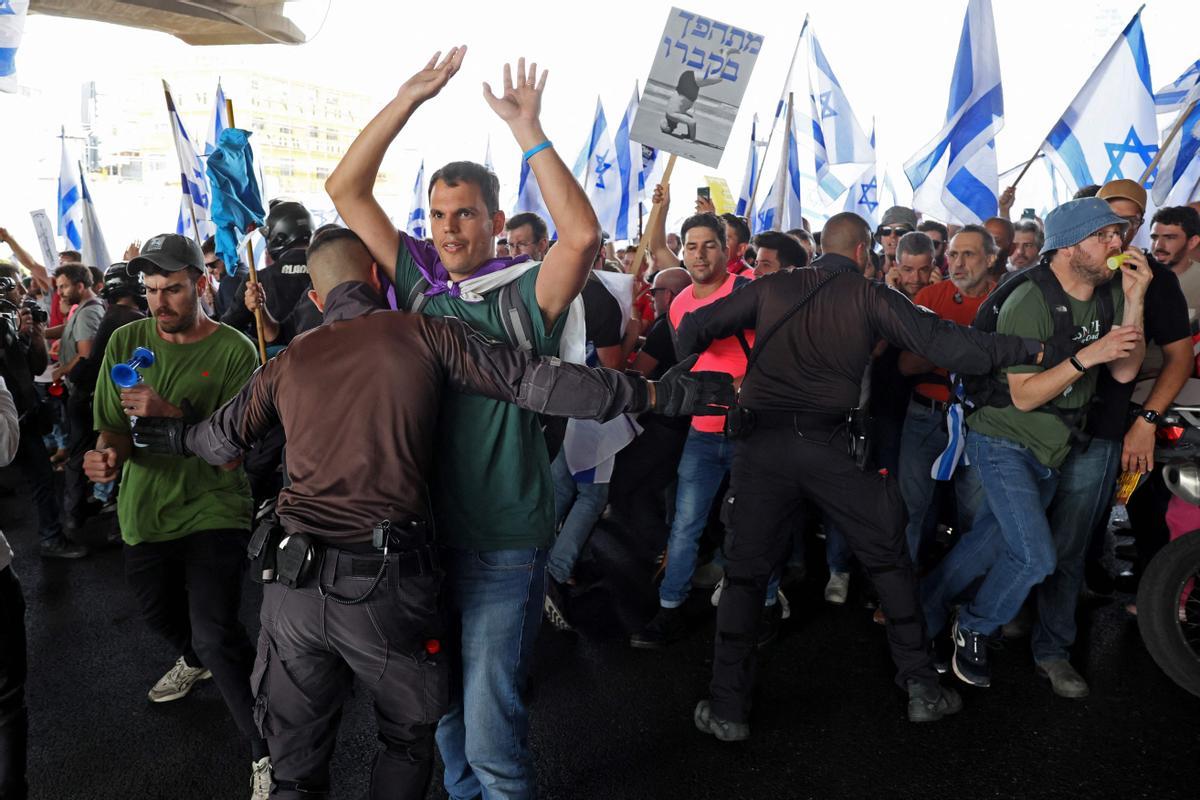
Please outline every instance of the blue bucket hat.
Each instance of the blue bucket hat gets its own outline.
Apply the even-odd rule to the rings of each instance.
[[[1112,225],[1120,225],[1123,231],[1128,225],[1128,221],[1113,212],[1106,201],[1095,197],[1089,197],[1069,201],[1048,212],[1045,221],[1045,240],[1040,254],[1077,244],[1088,236],[1105,227]]]

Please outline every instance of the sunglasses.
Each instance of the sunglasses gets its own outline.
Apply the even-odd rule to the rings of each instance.
[[[904,227],[881,227],[878,231],[879,237],[901,236],[912,231],[910,228]]]

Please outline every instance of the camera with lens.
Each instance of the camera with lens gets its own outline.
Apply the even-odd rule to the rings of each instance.
[[[19,308],[8,300],[0,299],[0,351],[5,350],[17,343],[20,324]]]
[[[17,281],[10,277],[6,276],[0,276],[0,294],[7,294],[17,289],[18,285]]]
[[[29,313],[34,324],[47,324],[49,317],[47,312],[37,301],[27,297],[22,303],[21,308]]]

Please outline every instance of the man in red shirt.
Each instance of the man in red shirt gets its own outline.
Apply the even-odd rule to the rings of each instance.
[[[949,442],[946,418],[950,397],[950,384],[947,372],[915,354],[907,351],[900,354],[899,369],[902,375],[921,377],[912,392],[902,432],[899,461],[899,486],[908,514],[906,536],[910,557],[917,568],[921,566],[921,558],[937,522],[934,501],[937,483],[931,476],[932,466]],[[998,252],[994,238],[983,226],[967,224],[951,239],[946,255],[950,280],[931,284],[917,293],[914,302],[931,310],[940,317],[962,325],[970,325],[979,307],[996,284],[988,272]],[[956,492],[960,531],[968,530],[983,495],[975,469],[960,464],[951,477]]]

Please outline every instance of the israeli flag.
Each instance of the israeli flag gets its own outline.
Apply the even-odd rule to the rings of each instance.
[[[15,59],[17,50],[20,44],[29,0],[0,0],[0,91],[15,93],[18,89]]]
[[[880,189],[877,177],[877,163],[873,160],[868,166],[848,188],[844,204],[843,211],[856,213],[869,223],[872,230],[878,227],[879,221],[878,209],[879,205]],[[873,149],[875,141],[875,132],[872,128],[870,143]]]
[[[82,246],[81,251],[85,263],[106,270],[113,262],[110,257],[98,220],[94,203],[86,184],[81,166],[79,172],[79,184],[81,191],[82,223]]]
[[[978,224],[998,211],[998,174],[993,139],[1003,127],[1003,95],[991,0],[969,0],[965,16],[951,85],[945,125],[936,138],[905,163],[904,170],[914,190],[913,207],[940,219]]]
[[[1158,148],[1154,95],[1150,82],[1150,68],[1139,10],[1116,40],[1055,126],[1043,145],[1043,149],[1073,191],[1090,184],[1102,184],[1120,178],[1139,180],[1152,161]]]
[[[829,171],[829,164],[870,163],[875,161],[874,147],[859,123],[837,78],[814,33],[809,29],[811,61],[809,75],[810,102],[812,114],[813,147],[816,161],[816,175],[819,188],[831,200],[841,195],[845,188]]]
[[[1157,90],[1154,95],[1157,113],[1166,113],[1177,112],[1186,106],[1185,99],[1190,91],[1200,80],[1200,59],[1191,65],[1172,83]]]
[[[635,83],[635,88],[617,130],[614,144],[619,178],[620,193],[616,223],[612,231],[612,239],[619,241],[631,240],[636,237],[639,194],[639,184],[643,169],[641,145],[630,140],[630,132],[639,103],[639,92]]]
[[[219,80],[215,96],[213,112],[206,133],[204,151],[206,155],[211,154],[216,149],[220,134],[225,129],[230,127],[227,103],[221,84]]]
[[[414,183],[412,201],[406,225],[406,232],[413,238],[422,240],[429,236],[429,212],[424,165],[424,161],[422,160]]]
[[[738,216],[749,218],[750,214],[750,207],[755,195],[756,183],[759,177],[760,165],[760,149],[765,148],[767,142],[758,140],[757,131],[758,115],[754,114],[752,120],[751,138],[745,172],[735,211]]]
[[[786,120],[784,149],[780,156],[780,166],[775,179],[762,203],[756,211],[752,231],[757,233],[769,230],[787,230],[802,227],[802,209],[800,185],[800,172],[794,108],[790,119]]]
[[[598,97],[595,115],[587,147],[584,174],[584,188],[596,214],[603,231],[613,235],[617,227],[621,208],[623,186],[619,166],[617,149],[609,132],[601,102]]]
[[[1159,163],[1151,194],[1155,205],[1159,207],[1185,204],[1190,201],[1200,180],[1200,82],[1193,85],[1181,104],[1181,109],[1172,129],[1178,123],[1178,131],[1164,153]]]
[[[82,196],[83,192],[81,176],[76,162],[68,157],[64,131],[62,138],[60,173],[58,180],[58,233],[70,249],[82,251],[84,225]]]
[[[490,135],[488,136],[486,145],[484,161],[484,165],[487,170],[493,174],[497,174],[496,173],[492,158],[492,153],[490,143]]]
[[[513,211],[514,215],[525,212],[532,212],[537,214],[547,223],[549,239],[556,239],[556,228],[543,199],[535,176],[527,160],[523,159],[521,165],[518,190],[516,204]]]
[[[180,166],[181,188],[182,195],[179,219],[177,223],[177,232],[185,232],[199,242],[214,234],[215,228],[211,220],[211,197],[205,165],[198,156],[176,108],[170,87],[164,79],[163,86],[176,151]]]

